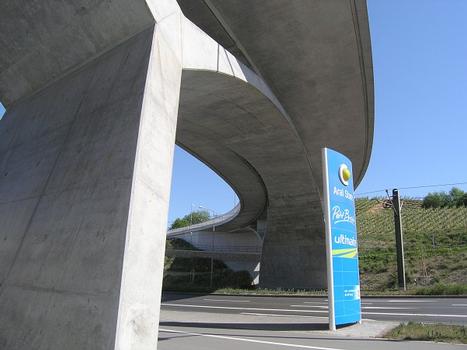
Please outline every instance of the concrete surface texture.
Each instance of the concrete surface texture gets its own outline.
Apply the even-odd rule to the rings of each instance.
[[[225,47],[229,47],[232,51],[241,50],[254,68],[268,84],[285,108],[308,151],[316,180],[320,183],[320,157],[317,152],[323,144],[346,153],[352,157],[357,185],[366,170],[371,150],[373,131],[373,82],[371,52],[366,5],[365,0],[348,0],[315,1],[301,0],[290,2],[286,0],[260,0],[252,3],[239,0],[224,1],[220,0],[179,0],[186,16]]]
[[[174,146],[181,73],[180,10],[156,24],[152,18],[152,25],[121,42],[115,41],[95,58],[84,62],[69,73],[69,68],[53,61],[54,56],[61,57],[76,44],[73,40],[54,49],[56,37],[64,33],[54,26],[43,40],[45,58],[49,64],[63,69],[58,79],[51,73],[46,73],[47,80],[38,75],[32,87],[40,80],[41,88],[31,94],[28,88],[14,101],[12,96],[21,81],[10,79],[2,88],[12,88],[4,96],[8,110],[0,126],[0,160],[2,176],[0,184],[0,221],[2,241],[0,248],[0,349],[153,349],[157,341],[157,330],[173,150]],[[115,33],[110,11],[101,21],[103,29],[87,28],[97,36]],[[27,39],[13,36],[14,45],[24,46],[25,54],[37,52],[34,46],[29,46]],[[25,75],[31,69],[46,69],[40,60],[36,60],[33,67],[25,66]],[[145,17],[152,16],[145,4]],[[2,66],[2,74],[12,69]],[[7,33],[2,33],[3,40],[7,41]],[[45,27],[46,19],[38,20]],[[173,26],[168,35],[166,26]],[[36,5],[44,10],[47,5]],[[20,60],[11,60],[18,66]],[[135,4],[134,11],[142,4]]]
[[[7,2],[0,5],[0,37],[4,54],[0,60],[0,99],[8,109],[0,125],[0,347],[8,349],[155,349],[156,342],[174,140],[226,178],[240,197],[240,209],[218,228],[226,233],[250,226],[264,237],[260,282],[266,287],[325,287],[324,233],[320,196],[320,147],[326,145],[342,151],[353,159],[358,181],[368,165],[372,134],[372,88],[368,28],[364,1],[254,1],[201,1],[188,12],[185,0],[180,2],[188,20],[175,0],[47,1],[35,2]]]

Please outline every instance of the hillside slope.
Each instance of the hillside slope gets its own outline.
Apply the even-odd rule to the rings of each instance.
[[[402,220],[404,232],[407,283],[409,288],[431,285],[436,283],[453,284],[467,284],[467,207],[451,208],[423,209],[420,200],[403,199]],[[383,208],[383,199],[370,199],[364,198],[356,200],[358,234],[361,277],[361,285],[363,290],[383,290],[396,287],[396,269],[395,246],[393,212],[392,208]]]

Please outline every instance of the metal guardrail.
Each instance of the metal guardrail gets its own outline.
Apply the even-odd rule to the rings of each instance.
[[[222,251],[224,252],[218,251],[190,250],[175,249],[171,248],[166,250],[166,257],[191,258],[211,258],[221,260],[251,261],[259,262],[261,256],[261,252],[257,251],[242,252],[236,251]]]
[[[262,250],[262,246],[257,246],[235,245],[227,245],[223,246],[207,244],[205,245],[197,245],[196,248],[198,249],[193,249],[190,247],[174,247],[168,248],[168,250],[189,251],[200,251],[220,253],[256,253],[260,254]]]
[[[234,219],[239,213],[241,208],[240,203],[233,208],[233,209],[228,212],[215,217],[207,221],[200,223],[180,228],[168,230],[167,233],[167,237],[171,238],[191,232],[196,231],[202,231],[207,229],[211,229],[217,226],[219,226]]]

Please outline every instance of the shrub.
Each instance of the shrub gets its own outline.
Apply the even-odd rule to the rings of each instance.
[[[439,283],[433,286],[424,288],[420,288],[416,290],[415,294],[420,295],[462,295],[467,294],[467,285],[457,284],[443,284]]]

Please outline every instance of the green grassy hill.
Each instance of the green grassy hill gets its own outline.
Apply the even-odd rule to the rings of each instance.
[[[420,200],[403,199],[402,218],[404,233],[407,280],[409,288],[439,284],[467,284],[467,207],[451,208],[423,209]],[[396,268],[393,209],[383,207],[383,199],[357,199],[356,203],[359,240],[359,250],[361,277],[361,285],[363,290],[384,290],[396,287]]]
[[[451,208],[423,209],[421,200],[403,199],[402,218],[404,233],[407,282],[408,287],[414,292],[442,294],[452,294],[467,293],[467,207]],[[357,226],[359,238],[359,251],[361,278],[361,287],[363,291],[387,291],[396,288],[396,263],[393,210],[383,207],[384,199],[371,198],[356,199],[357,219]],[[236,288],[248,286],[252,282],[247,272],[233,272],[221,261],[214,260],[213,284],[210,288],[210,259],[200,258],[166,258],[165,267],[164,289],[169,290],[208,290],[227,287]],[[167,241],[168,247],[183,249],[197,249],[182,240]],[[434,287],[423,292],[420,287]]]

